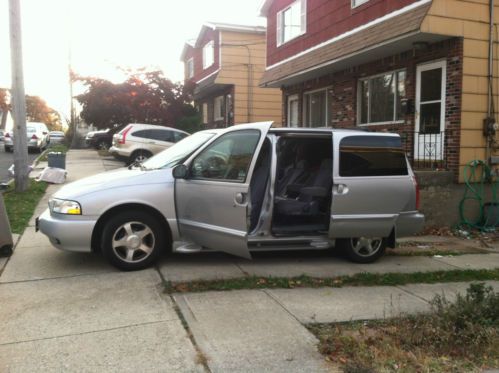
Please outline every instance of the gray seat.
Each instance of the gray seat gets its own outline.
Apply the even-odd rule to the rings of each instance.
[[[275,192],[275,196],[284,196],[287,194],[289,185],[303,184],[309,176],[309,163],[305,160],[301,160],[295,165],[289,167],[285,170],[284,175],[278,182]]]
[[[298,197],[294,199],[287,198],[276,201],[276,213],[280,215],[293,216],[303,216],[318,215],[321,211],[321,207],[328,207],[323,205],[329,201],[332,187],[332,159],[324,159],[321,163],[319,170],[311,176],[308,181],[300,190]]]

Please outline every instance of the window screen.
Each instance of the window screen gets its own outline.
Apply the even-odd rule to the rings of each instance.
[[[372,176],[387,176],[408,175],[407,164],[405,154],[402,148],[401,140],[399,137],[379,136],[349,136],[340,141],[340,176],[349,177]]]

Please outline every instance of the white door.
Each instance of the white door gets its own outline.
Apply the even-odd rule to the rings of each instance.
[[[293,96],[288,96],[288,105],[287,126],[290,127],[298,127],[299,125],[299,100],[298,95],[291,95]]]
[[[416,97],[416,112],[414,150],[414,160],[420,162],[431,164],[432,162],[439,161],[444,159],[445,119],[446,76],[446,61],[439,61],[431,63],[420,65],[417,68]]]

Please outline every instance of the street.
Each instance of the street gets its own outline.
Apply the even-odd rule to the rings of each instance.
[[[0,142],[0,182],[6,182],[10,179],[8,171],[9,167],[13,164],[14,160],[13,159],[13,153],[9,153],[5,152],[3,146],[3,142]],[[40,154],[35,152],[28,152],[28,164],[31,164]]]

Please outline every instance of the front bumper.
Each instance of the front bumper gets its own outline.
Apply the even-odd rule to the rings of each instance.
[[[48,237],[53,246],[62,250],[76,252],[91,252],[91,241],[92,233],[96,223],[96,219],[90,218],[87,219],[83,216],[78,216],[77,220],[74,216],[69,216],[63,215],[57,216],[57,214],[51,215],[49,208],[43,212],[41,216],[36,219],[36,229],[39,230]]]
[[[410,211],[408,212],[401,212],[398,217],[396,223],[396,236],[398,237],[411,236],[418,233],[424,228],[425,218],[423,214],[417,211]]]

